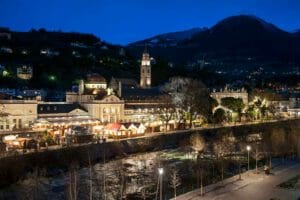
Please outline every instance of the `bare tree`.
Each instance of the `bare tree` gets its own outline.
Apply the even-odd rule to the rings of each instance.
[[[42,169],[40,169],[36,166],[33,171],[32,173],[28,173],[26,178],[24,182],[23,183],[26,187],[20,191],[17,195],[17,199],[24,200],[32,200],[47,199],[46,183],[46,179],[44,177],[46,172]]]
[[[197,184],[199,187],[199,179],[200,177],[200,182],[201,196],[202,196],[204,192],[203,189],[203,167],[201,161],[201,154],[203,151],[205,147],[205,142],[204,138],[200,135],[195,133],[196,134],[192,134],[190,138],[191,147],[197,152],[196,164],[197,172]]]
[[[224,157],[226,156],[230,156],[230,159],[235,149],[235,137],[231,134],[233,133],[222,133],[222,136],[217,139],[218,140],[214,142],[214,151],[217,158],[220,163],[221,179],[223,185],[224,176],[224,172],[226,161],[225,163]]]
[[[287,149],[289,145],[287,145],[286,140],[286,134],[282,128],[278,128],[280,129],[274,129],[271,133],[270,138],[271,142],[271,146],[272,152],[277,156],[281,156],[282,158],[282,162],[284,156],[287,152]]]
[[[93,167],[91,162],[91,158],[89,150],[87,150],[88,158],[89,178],[89,200],[93,200]]]
[[[170,173],[170,185],[173,189],[174,193],[174,199],[176,200],[177,194],[177,187],[181,185],[181,178],[179,176],[178,170],[174,168],[173,168]]]
[[[141,164],[139,168],[137,170],[137,186],[139,187],[138,192],[140,199],[146,200],[147,199],[154,196],[156,193],[156,171],[153,170],[158,168],[155,166],[151,167],[147,167],[147,162],[148,158],[142,157],[141,158]],[[158,163],[154,162],[154,166],[155,165]]]
[[[78,182],[79,184],[78,178],[77,165],[75,163],[71,163],[70,166],[69,172],[68,189],[68,199],[71,200],[77,200],[78,192]]]
[[[147,180],[143,181],[143,184],[141,188],[140,193],[141,199],[145,200],[150,197],[154,195],[156,192],[153,191],[154,186],[153,183],[154,182],[148,182],[150,181]]]
[[[189,78],[179,77],[172,77],[174,78],[170,78],[169,82],[164,85],[162,89],[163,92],[169,95],[170,95],[172,102],[176,109],[176,116],[175,114],[176,119],[179,124],[184,120],[186,119],[186,108],[184,107],[185,95],[185,94],[187,90],[187,86],[190,80]]]
[[[195,133],[191,135],[190,140],[191,148],[197,152],[199,154],[204,150],[205,146],[205,142],[204,138],[199,134]]]
[[[182,110],[186,113],[185,115],[189,120],[190,128],[194,119],[199,115],[206,118],[211,111],[209,99],[209,93],[207,89],[203,83],[197,80],[188,78],[178,77],[174,77],[163,87],[163,91],[167,93],[171,96],[176,109]]]
[[[164,122],[165,126],[165,131],[168,131],[168,127],[169,123],[174,117],[176,111],[175,106],[172,101],[171,96],[167,95],[162,95],[160,98],[160,103],[159,107],[160,115],[161,120]]]
[[[106,180],[105,178],[106,184],[106,191],[104,191],[106,194],[106,198],[110,200],[111,199],[122,199],[126,197],[126,191],[125,193],[126,185],[126,179],[123,162],[122,160],[118,160],[113,162],[107,163],[107,166],[109,163],[109,166],[106,167],[106,172],[105,170],[106,176]]]

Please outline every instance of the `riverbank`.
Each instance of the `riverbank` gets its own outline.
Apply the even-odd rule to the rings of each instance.
[[[255,170],[251,170],[241,174],[241,180],[239,180],[239,175],[234,176],[223,181],[223,185],[221,182],[204,187],[203,197],[201,195],[201,190],[199,189],[177,196],[176,200],[193,200],[226,199],[231,200],[238,199],[250,200],[254,199],[258,200],[275,199],[297,199],[300,195],[300,187],[293,190],[287,189],[283,189],[277,186],[281,183],[295,176],[300,174],[300,164],[299,159],[295,161],[287,161],[283,163],[280,161],[275,164],[275,163],[270,175],[266,175],[261,167],[258,174],[255,173]]]
[[[165,134],[153,135],[149,137],[135,138],[99,144],[92,144],[86,145],[40,152],[4,158],[0,159],[0,187],[4,187],[17,181],[25,177],[26,174],[33,171],[37,168],[45,169],[49,172],[57,170],[67,170],[71,163],[75,163],[82,167],[82,166],[86,166],[90,163],[96,163],[104,159],[111,159],[123,157],[127,155],[142,152],[148,152],[176,148],[189,145],[190,136],[193,134],[201,134],[207,142],[212,143],[218,139],[220,135],[230,133],[234,135],[239,140],[245,142],[248,135],[260,133],[266,135],[276,131],[280,130],[280,134],[288,134],[296,130],[300,130],[300,120],[298,119],[293,120],[281,121],[247,125],[243,125],[228,127],[220,127],[214,128],[174,132]],[[298,156],[300,151],[300,144],[298,150]]]

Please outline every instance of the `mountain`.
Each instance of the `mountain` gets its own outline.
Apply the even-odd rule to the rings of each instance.
[[[175,46],[170,46],[150,45],[150,52],[153,52],[153,56],[161,57],[168,61],[180,63],[185,63],[202,59],[203,55],[208,59],[213,60],[218,63],[224,62],[224,60],[229,60],[233,63],[239,60],[246,60],[249,58],[254,58],[257,60],[269,61],[280,60],[295,62],[300,62],[300,38],[296,35],[282,30],[274,25],[254,16],[248,15],[237,15],[222,20],[212,27],[194,34],[189,38],[179,41]],[[139,47],[134,43],[128,46],[128,48],[134,55],[136,50],[140,51]],[[149,38],[138,43],[140,46],[147,44],[149,45]]]
[[[295,31],[294,30],[293,34],[299,37],[300,37],[300,29],[299,29]]]
[[[23,87],[44,88],[69,89],[78,79],[83,78],[89,73],[99,73],[109,80],[112,76],[119,77],[137,77],[138,72],[136,60],[131,59],[122,46],[112,45],[91,34],[78,33],[55,31],[47,31],[43,29],[23,32],[12,31],[6,28],[0,28],[0,83],[1,87]],[[33,67],[33,78],[29,80],[20,80],[17,76],[17,68],[23,65],[27,65]],[[2,70],[4,70],[10,75],[3,76]]]
[[[180,42],[184,40],[189,39],[196,34],[201,32],[207,30],[207,28],[194,28],[186,30],[183,31],[173,32],[162,34],[157,35],[147,39],[129,44],[131,46],[145,46],[145,44],[146,44],[151,47],[152,46],[159,46],[163,47],[172,46],[176,46],[178,42]]]
[[[264,21],[256,17],[243,15],[241,16],[235,16],[222,20],[210,29],[204,32],[195,35],[190,39],[181,44],[188,47],[195,47],[199,50],[207,52],[207,54],[221,55],[222,54],[228,55],[249,56],[273,56],[292,55],[297,48],[296,41],[292,34],[284,31],[271,24]]]

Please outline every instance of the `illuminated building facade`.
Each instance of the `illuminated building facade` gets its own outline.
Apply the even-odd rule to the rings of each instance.
[[[238,98],[242,99],[244,104],[247,105],[248,103],[248,93],[244,88],[236,90],[226,88],[228,87],[226,86],[225,88],[218,91],[214,90],[211,94],[211,97],[217,100],[219,104],[221,103],[221,99],[223,98],[230,97],[238,99]]]
[[[145,50],[142,56],[142,58],[140,68],[140,87],[143,88],[151,88],[151,61],[150,56],[147,50],[147,48],[145,48]]]
[[[0,132],[5,131],[22,130],[30,128],[35,120],[37,119],[37,107],[38,101],[36,100],[24,100],[14,99],[10,98],[9,100],[4,98],[3,97],[0,101]]]
[[[33,74],[33,70],[32,67],[24,65],[22,66],[17,68],[17,77],[24,80],[28,80],[32,78]]]

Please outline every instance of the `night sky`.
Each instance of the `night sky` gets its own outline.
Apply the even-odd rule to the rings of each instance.
[[[27,31],[33,28],[37,29],[42,27],[51,30],[74,31],[79,32],[92,33],[109,42],[117,44],[124,44],[161,33],[183,30],[195,27],[210,27],[222,19],[229,16],[241,14],[251,14],[262,18],[288,31],[293,31],[300,28],[300,0],[0,0],[0,26],[8,27],[14,30],[23,31]]]

